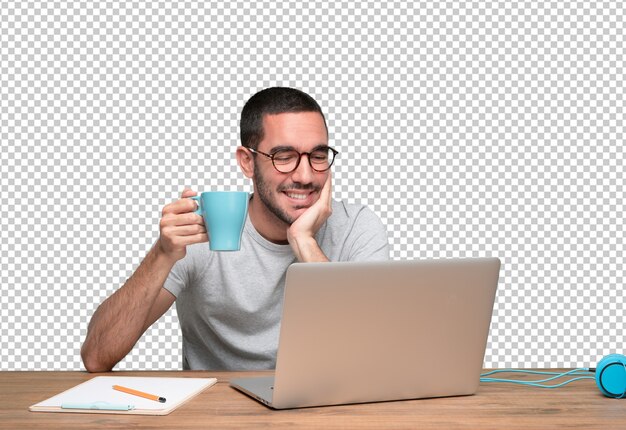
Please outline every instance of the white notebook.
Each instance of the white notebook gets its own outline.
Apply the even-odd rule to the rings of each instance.
[[[29,410],[35,412],[111,413],[157,415],[166,415],[205,389],[215,384],[218,380],[214,378],[156,377],[104,376],[97,376],[66,391],[34,405],[30,406]],[[167,400],[163,403],[112,389],[114,384],[163,397]],[[128,406],[128,410],[121,410],[117,409],[121,405]]]

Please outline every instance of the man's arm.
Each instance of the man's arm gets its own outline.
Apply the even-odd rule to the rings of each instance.
[[[132,348],[145,330],[167,310],[174,301],[175,297],[162,287],[173,265],[158,250],[158,243],[147,255],[142,263],[124,285],[100,305],[89,323],[87,336],[81,348],[81,354],[84,365],[89,372],[102,372],[111,370]]]
[[[299,262],[328,262],[329,260],[319,246],[315,238],[316,233],[332,213],[332,182],[331,173],[329,172],[327,179],[321,192],[318,201],[305,211],[290,227],[287,232],[288,241],[292,248]]]
[[[88,372],[98,372],[109,371],[129,352],[140,337],[174,302],[175,297],[162,287],[174,264],[186,255],[186,246],[193,243],[206,242],[208,238],[201,216],[194,214],[196,202],[184,198],[164,207],[160,225],[161,235],[142,263],[122,287],[100,305],[89,323],[87,336],[81,350],[81,357]],[[191,190],[184,190],[183,197],[195,195]]]

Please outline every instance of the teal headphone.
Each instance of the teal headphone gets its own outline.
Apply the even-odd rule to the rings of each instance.
[[[613,398],[626,398],[626,356],[619,354],[611,354],[602,358],[595,369],[595,379],[598,387],[605,396]]]

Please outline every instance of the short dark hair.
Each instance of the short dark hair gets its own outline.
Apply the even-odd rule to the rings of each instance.
[[[320,106],[312,97],[302,91],[293,88],[281,87],[272,87],[260,91],[251,97],[244,106],[241,114],[240,127],[240,137],[242,145],[253,149],[257,149],[264,136],[263,123],[263,117],[266,115],[271,115],[283,113],[318,112],[322,116],[327,133],[328,131],[325,118]]]

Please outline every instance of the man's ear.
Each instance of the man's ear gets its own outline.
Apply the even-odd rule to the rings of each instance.
[[[251,152],[242,146],[239,146],[236,151],[236,155],[237,161],[244,175],[248,178],[252,178],[254,171],[254,161],[252,158],[253,156]]]

